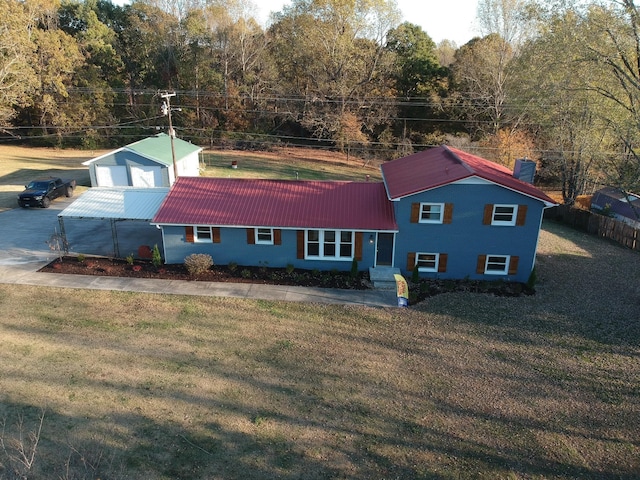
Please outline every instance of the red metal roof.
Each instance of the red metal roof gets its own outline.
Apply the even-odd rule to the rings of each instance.
[[[153,220],[154,224],[231,226],[246,227],[309,228],[363,230],[397,230],[392,204],[387,198],[383,184],[379,182],[297,181],[213,178],[205,177],[180,177],[171,189]]]
[[[546,203],[557,204],[552,199],[531,184],[516,179],[508,168],[482,158],[448,146],[440,146],[389,162],[382,165],[382,172],[389,199],[397,199],[475,176],[538,199]]]

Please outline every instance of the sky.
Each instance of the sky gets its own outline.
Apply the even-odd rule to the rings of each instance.
[[[446,39],[454,41],[459,48],[477,35],[475,24],[478,0],[396,0],[397,4],[403,15],[403,21],[408,21],[421,27],[431,38],[436,44]],[[284,5],[290,5],[290,0],[252,0],[257,5],[259,20],[265,26],[270,13],[281,11]],[[128,0],[111,0],[116,4],[122,5],[128,3]]]
[[[397,4],[403,15],[403,20],[418,25],[437,43],[445,39],[454,41],[457,46],[462,46],[478,34],[474,26],[477,10],[478,0],[396,0]],[[258,5],[260,21],[265,24],[270,11],[280,11],[284,5],[290,5],[289,0],[253,0]]]

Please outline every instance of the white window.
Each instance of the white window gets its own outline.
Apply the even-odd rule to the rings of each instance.
[[[487,255],[486,258],[485,269],[484,273],[487,274],[503,275],[508,273],[508,271],[510,256],[500,255]]]
[[[517,205],[501,205],[497,204],[493,206],[493,209],[491,225],[504,226],[513,226],[516,224],[516,220],[518,207]]]
[[[419,223],[443,223],[444,203],[420,203],[420,212]]]
[[[306,230],[305,258],[310,259],[339,260],[352,260],[354,255],[354,239],[355,235],[352,231],[332,230]]]
[[[275,244],[274,243],[274,236],[272,228],[255,228],[255,244],[271,245]]]
[[[196,226],[194,230],[195,235],[194,242],[206,242],[213,243],[213,234],[212,227],[208,226]]]
[[[416,265],[420,272],[438,272],[439,254],[435,253],[416,253]]]

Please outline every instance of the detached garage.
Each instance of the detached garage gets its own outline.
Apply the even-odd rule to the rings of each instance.
[[[156,243],[162,252],[162,231],[150,223],[169,191],[168,187],[145,188],[125,187],[113,187],[111,188],[92,188],[84,193],[58,215],[60,230],[66,239],[71,251],[80,254],[122,258],[132,254],[136,255],[141,246],[153,247]]]
[[[89,166],[92,187],[105,187],[128,186],[144,188],[163,187],[169,187],[175,180],[175,174],[173,164],[173,156],[170,137],[163,133],[131,144],[82,163]],[[174,137],[174,147],[178,176],[199,176],[199,154],[202,148]]]

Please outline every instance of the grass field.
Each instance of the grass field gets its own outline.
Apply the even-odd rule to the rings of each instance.
[[[541,235],[537,268],[539,281],[536,296],[509,298],[467,293],[442,294],[409,309],[391,309],[43,288],[0,284],[0,419],[6,419],[0,446],[0,478],[14,478],[8,469],[13,467],[26,478],[219,479],[637,479],[640,468],[640,260],[637,253],[549,222]],[[28,472],[29,432],[36,432],[43,411],[44,417],[34,460]],[[21,464],[20,445],[26,454]]]

